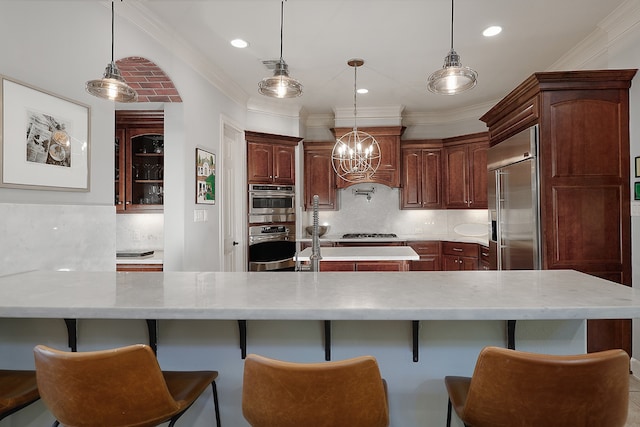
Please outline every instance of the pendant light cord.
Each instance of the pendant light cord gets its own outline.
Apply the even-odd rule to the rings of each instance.
[[[451,3],[451,50],[455,49],[454,48],[454,0],[452,0]]]
[[[354,66],[354,127],[354,131],[357,131],[357,71],[358,65]]]
[[[112,16],[111,25],[111,54],[112,64],[114,61],[114,0],[112,0],[111,9],[111,18]]]
[[[282,63],[283,59],[283,29],[284,1],[286,0],[282,0],[281,3],[281,19],[280,38],[280,60]]]

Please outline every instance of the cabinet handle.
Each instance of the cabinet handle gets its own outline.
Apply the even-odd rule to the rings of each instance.
[[[481,255],[483,256],[487,256],[490,255],[486,252],[481,252]]]
[[[462,252],[463,250],[464,249],[458,248],[452,248],[453,251]]]

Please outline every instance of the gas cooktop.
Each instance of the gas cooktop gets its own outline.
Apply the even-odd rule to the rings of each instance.
[[[361,238],[396,238],[397,236],[396,234],[392,233],[348,233],[342,235],[343,240],[344,239]]]

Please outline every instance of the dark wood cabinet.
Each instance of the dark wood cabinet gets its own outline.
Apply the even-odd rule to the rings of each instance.
[[[313,206],[313,196],[318,194],[318,210],[339,210],[337,197],[336,180],[336,175],[332,165],[332,150],[335,142],[331,141],[327,142],[304,142],[304,210],[311,210]]]
[[[381,157],[379,167],[371,179],[367,180],[358,181],[358,183],[379,183],[395,188],[400,187],[400,138],[405,129],[403,126],[394,126],[392,127],[377,127],[359,128],[359,130],[368,133],[374,137],[379,144]],[[331,130],[337,138],[353,130],[352,128],[335,128]],[[336,182],[337,188],[345,188],[354,184],[336,176]]]
[[[442,142],[426,142],[412,141],[402,143],[401,150],[402,161],[401,165],[402,187],[400,193],[400,209],[437,209],[442,208]]]
[[[163,264],[116,264],[116,271],[121,272],[163,272]]]
[[[450,242],[442,242],[442,270],[446,271],[469,270],[478,270],[478,245],[474,243]]]
[[[295,148],[302,139],[302,138],[245,131],[245,138],[247,142],[247,157],[248,183],[267,184],[295,184]]]
[[[573,269],[631,286],[631,260],[629,116],[629,87],[636,70],[592,70],[535,73],[480,118],[489,126],[491,145],[498,144],[505,139],[532,125],[539,125],[540,217],[542,241],[542,269]],[[630,355],[631,347],[630,320],[589,320],[588,325],[588,352],[610,348],[624,348]]]
[[[410,261],[410,271],[439,271],[442,269],[441,264],[441,250],[439,241],[413,241],[407,243],[420,257],[420,261]]]
[[[478,246],[479,254],[479,270],[492,270],[491,263],[492,265],[490,250],[488,246],[480,245]]]
[[[115,135],[115,205],[117,213],[156,212],[163,212],[164,180],[164,111],[129,110],[116,112]]]
[[[409,271],[408,267],[409,261],[320,261],[320,271],[329,272],[360,271],[360,272],[367,271]]]
[[[488,133],[484,133],[471,134],[444,140],[443,170],[444,176],[444,204],[446,208],[460,208],[487,209],[487,151],[489,147]]]

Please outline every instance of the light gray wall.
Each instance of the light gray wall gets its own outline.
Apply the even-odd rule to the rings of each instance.
[[[110,59],[110,11],[105,2],[51,1],[28,1],[0,3],[0,74],[89,105],[91,109],[91,153],[90,166],[91,191],[82,193],[50,191],[19,190],[0,188],[0,202],[40,204],[45,213],[52,204],[113,206],[114,130],[114,110],[125,106],[96,98],[84,92],[85,81],[100,77]],[[174,81],[183,99],[184,103],[164,106],[167,116],[167,162],[165,176],[168,183],[165,210],[166,219],[165,246],[166,267],[170,270],[217,270],[219,266],[218,239],[219,206],[198,205],[198,209],[208,209],[208,223],[193,223],[193,212],[195,205],[195,146],[201,146],[217,153],[220,147],[219,116],[223,113],[244,125],[246,108],[226,98],[204,78],[163,46],[116,14],[115,58],[142,56],[158,64]],[[40,238],[55,245],[55,236],[45,233]],[[115,210],[104,220],[113,228]],[[110,240],[108,246],[113,247],[110,256],[115,266],[115,247]],[[93,237],[96,242],[102,238],[97,226]],[[65,22],[52,31],[52,22]],[[12,245],[5,240],[4,245]]]

